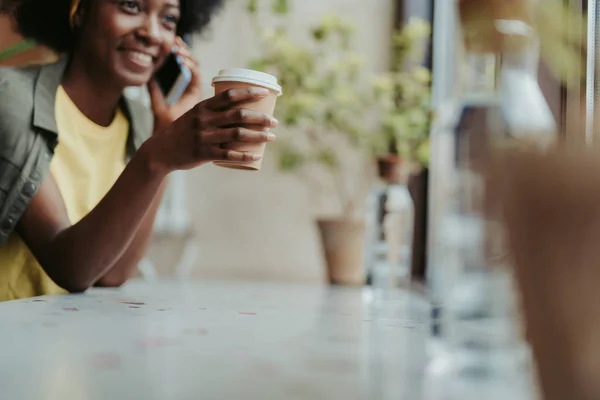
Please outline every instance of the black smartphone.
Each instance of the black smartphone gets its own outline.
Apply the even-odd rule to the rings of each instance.
[[[182,63],[180,57],[172,53],[171,53],[161,68],[156,73],[156,79],[165,97],[167,104],[173,104],[177,102],[189,84],[192,79],[192,71]]]
[[[155,77],[168,104],[173,104],[177,102],[189,84],[192,76],[191,70],[187,66],[183,65],[181,58],[174,53],[171,53],[161,68],[156,73]],[[189,44],[189,38],[184,37],[184,41]]]

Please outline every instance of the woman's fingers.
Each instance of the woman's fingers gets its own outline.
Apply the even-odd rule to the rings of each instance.
[[[200,144],[218,144],[234,142],[243,142],[254,143],[271,142],[277,138],[272,132],[258,131],[254,131],[249,129],[238,127],[233,128],[222,129],[206,132],[202,132],[200,135]]]
[[[177,38],[176,43],[177,50],[176,51],[176,55],[180,56],[183,60],[187,60],[191,61],[194,66],[197,67],[198,63],[185,43],[181,38]]]
[[[238,162],[243,161],[256,161],[262,158],[262,154],[247,152],[242,152],[234,150],[221,148],[217,145],[210,146],[203,146],[196,154],[196,159],[204,161],[234,161]]]
[[[202,96],[201,77],[198,67],[196,62],[192,60],[185,58],[181,58],[181,64],[185,66],[189,69],[191,73],[191,77],[190,81],[180,99],[178,103],[186,103],[190,107],[198,102]]]
[[[177,47],[176,56],[179,57],[179,62],[188,67],[192,74],[192,81],[190,82],[190,86],[193,87],[197,86],[200,82],[199,63],[192,54],[187,45],[179,36],[175,42]]]
[[[155,114],[163,112],[166,110],[167,106],[164,96],[156,80],[153,78],[148,82],[147,87],[151,102],[152,108]]]
[[[252,110],[240,108],[238,109],[231,110],[213,115],[210,120],[210,125],[218,127],[224,127],[241,126],[239,125],[268,128],[274,128],[278,125],[278,121],[276,119],[269,115]]]
[[[221,111],[228,110],[241,104],[255,102],[269,95],[268,89],[253,87],[245,87],[241,88],[236,88],[227,90],[205,101],[204,104],[210,111]]]
[[[180,56],[180,60],[181,64],[182,64],[189,68],[193,76],[195,74],[199,75],[198,69],[198,65],[199,65],[197,61],[191,58]]]
[[[241,152],[233,150],[228,149],[224,149],[217,147],[213,147],[211,151],[211,155],[214,161],[220,160],[229,161],[256,161],[262,158],[261,154],[245,152]]]
[[[190,109],[199,102],[202,96],[202,81],[197,61],[193,56],[184,41],[178,37],[174,43],[175,53],[174,53],[178,63],[188,68],[191,73],[191,78],[182,95],[177,102],[172,107],[176,116],[179,116]]]
[[[178,48],[178,50],[181,49],[184,51],[188,51],[189,53],[189,48],[186,42],[179,36],[175,38],[175,44]]]
[[[196,90],[201,91],[201,76],[199,70],[197,61],[190,58],[183,57],[181,60],[182,65],[186,66],[190,70],[191,74],[191,79],[187,88],[185,89],[192,90]]]

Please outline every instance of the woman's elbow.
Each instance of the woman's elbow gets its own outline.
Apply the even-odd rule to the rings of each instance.
[[[100,278],[89,276],[86,274],[73,273],[74,269],[65,269],[63,272],[54,274],[48,274],[54,281],[59,286],[70,293],[82,293],[93,287],[118,288],[125,284],[128,278],[128,277],[123,274],[115,273],[111,271]],[[48,272],[53,271],[60,271],[57,269],[46,269]],[[71,273],[66,273],[66,271],[71,271]]]
[[[70,293],[83,293],[93,286],[93,281],[84,277],[79,276],[75,275],[55,275],[53,276],[49,274],[50,276],[56,284],[65,290]]]
[[[62,287],[70,293],[83,293],[92,287],[114,288],[118,288],[126,283],[126,279],[123,279],[111,277],[109,278],[102,278],[96,282],[76,281],[75,280],[67,283],[64,283],[60,285]]]
[[[117,276],[105,276],[97,281],[94,285],[94,286],[107,288],[118,288],[122,286],[126,283],[127,279],[126,277]]]
[[[55,283],[65,290],[70,293],[76,294],[83,293],[89,289],[93,285],[87,282],[69,279],[63,280],[55,280]]]
[[[80,286],[71,286],[69,287],[62,287],[66,290],[71,294],[80,294],[86,292],[89,288],[90,287]]]

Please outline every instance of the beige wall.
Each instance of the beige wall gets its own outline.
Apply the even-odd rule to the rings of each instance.
[[[334,213],[333,199],[323,204],[311,204],[311,199],[302,182],[293,177],[277,173],[266,159],[266,168],[260,172],[241,172],[206,166],[188,173],[188,205],[197,235],[196,242],[199,247],[199,255],[193,275],[200,278],[290,280],[308,282],[322,282],[324,277],[323,261],[318,236],[314,224],[314,215]],[[392,2],[388,0],[296,0],[292,27],[300,34],[311,23],[328,11],[353,19],[359,27],[358,44],[369,60],[369,69],[382,70],[387,67],[389,39],[392,23]],[[196,38],[194,52],[200,62],[207,95],[211,94],[210,78],[224,67],[243,67],[248,58],[254,54],[253,41],[245,10],[245,0],[229,1],[225,10],[214,22],[203,38]],[[172,263],[168,251],[157,245],[153,250],[153,258],[161,270]],[[281,137],[286,136],[286,131],[280,130],[276,133]]]

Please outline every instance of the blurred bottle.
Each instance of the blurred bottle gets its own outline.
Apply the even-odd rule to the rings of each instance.
[[[411,268],[411,252],[414,222],[414,208],[411,196],[403,178],[400,183],[391,184],[386,187],[385,194],[384,214],[381,226],[382,235],[377,245],[374,258],[373,281],[373,287],[378,300],[394,300],[394,296],[399,289],[406,288],[410,282]]]
[[[399,179],[400,163],[399,157],[393,153],[388,155],[379,157],[377,161],[378,167],[378,179],[366,200],[366,210],[365,217],[366,227],[364,259],[366,280],[367,285],[372,285],[375,267],[380,261],[385,259],[387,252],[387,248],[383,223],[386,213],[386,204],[388,193],[388,186],[397,184]]]
[[[384,206],[386,197],[386,185],[382,182],[378,182],[368,195],[366,203],[365,224],[366,228],[365,235],[365,246],[364,259],[366,282],[367,285],[373,285],[373,276],[377,260],[381,258],[385,252],[385,247],[383,227],[382,223],[385,212]]]
[[[496,80],[497,57],[493,54],[468,54],[462,53],[460,69],[463,84],[457,96],[442,106],[433,127],[431,135],[430,191],[429,206],[428,251],[427,281],[432,304],[432,334],[444,340],[447,315],[445,311],[448,301],[449,292],[464,263],[457,249],[457,245],[460,241],[460,213],[466,212],[465,208],[475,211],[477,206],[470,190],[481,181],[471,180],[463,183],[462,179],[471,170],[475,175],[481,168],[482,160],[486,159],[486,142],[490,136],[488,123],[492,115],[498,114],[498,101],[495,84]]]
[[[413,233],[414,219],[414,209],[412,199],[405,183],[389,186],[387,192],[387,197],[385,205],[386,213],[383,224],[387,246],[387,261],[393,269],[395,278],[398,280],[398,284],[407,284],[410,279],[411,255],[411,249]]]

